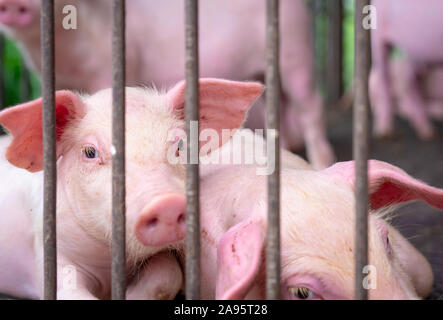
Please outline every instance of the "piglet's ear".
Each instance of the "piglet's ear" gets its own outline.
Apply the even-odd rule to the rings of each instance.
[[[4,126],[10,133],[13,139],[6,152],[6,157],[9,162],[15,166],[34,172],[42,170],[43,165],[42,126],[42,98],[35,100],[6,109],[0,112],[0,124]],[[56,129],[57,141],[59,141],[67,124],[71,119],[84,117],[86,111],[85,106],[80,97],[69,91],[57,91],[55,95],[56,117]],[[61,155],[57,153],[57,158]]]
[[[252,287],[259,272],[261,264],[264,241],[264,230],[263,225],[257,222],[247,221],[236,225],[227,231],[221,239],[218,246],[217,259],[218,271],[217,269],[216,292],[216,299],[230,300],[231,299],[243,299]]]
[[[427,202],[428,204],[437,208],[443,209],[443,190],[428,185],[410,176],[405,172],[399,168],[384,162],[375,160],[369,160],[369,174],[368,178],[370,198],[370,208],[374,210],[381,208],[388,205],[415,200],[421,200]],[[337,163],[323,171],[340,176],[354,188],[355,182],[355,165],[354,161]]]
[[[254,82],[240,82],[209,78],[203,78],[199,80],[199,100],[200,104],[199,121],[199,131],[210,128],[216,130],[220,138],[217,148],[227,141],[221,141],[222,135],[222,129],[238,129],[244,122],[247,111],[253,103],[263,92],[264,88],[262,84]],[[170,102],[172,111],[178,118],[185,119],[185,81],[181,81],[166,94]]]

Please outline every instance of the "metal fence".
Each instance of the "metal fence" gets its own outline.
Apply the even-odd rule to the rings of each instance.
[[[112,117],[112,143],[115,148],[112,164],[112,273],[112,299],[125,299],[126,284],[125,265],[125,80],[125,0],[113,0],[112,53],[113,100]],[[41,25],[43,120],[44,182],[44,299],[56,299],[57,270],[56,233],[56,154],[54,46],[54,0],[42,0],[41,11]],[[370,33],[362,27],[363,15],[363,7],[369,4],[369,0],[356,0],[355,17],[355,94],[353,146],[356,163],[356,186],[355,195],[356,205],[355,274],[355,299],[367,299],[367,290],[362,287],[362,270],[368,259],[367,219],[368,209],[367,162],[369,151],[368,126],[368,78],[370,63]],[[274,173],[268,177],[268,220],[266,262],[266,299],[280,299],[280,226],[279,222],[280,196],[279,131],[280,80],[279,67],[279,0],[266,0],[266,60],[265,78],[267,90],[266,95],[267,129],[274,129],[276,142],[275,169]],[[186,195],[187,199],[186,220],[187,225],[186,246],[186,299],[199,299],[200,281],[199,164],[188,164],[186,168]],[[199,119],[199,91],[198,80],[199,76],[198,37],[198,0],[185,0],[186,96],[185,113],[186,131],[189,137],[190,123]],[[330,21],[329,45],[332,49],[330,59],[340,62],[341,20],[340,0],[330,0],[328,12]],[[328,96],[337,99],[340,85],[340,64],[337,69],[331,71],[327,81],[331,84]],[[187,139],[188,155],[196,146],[191,144],[197,142]]]

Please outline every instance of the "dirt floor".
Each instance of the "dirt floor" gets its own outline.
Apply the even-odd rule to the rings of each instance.
[[[395,133],[392,137],[380,140],[372,139],[370,158],[385,161],[400,167],[411,175],[433,186],[443,188],[443,123],[435,123],[438,133],[437,137],[433,141],[425,142],[419,140],[407,122],[397,118]],[[431,263],[435,277],[435,284],[430,299],[443,299],[443,213],[423,203],[417,203],[410,204],[398,210],[398,216],[391,222],[400,232],[410,240],[412,244],[422,252]],[[328,112],[328,134],[335,149],[338,161],[352,160],[352,111],[336,110]]]

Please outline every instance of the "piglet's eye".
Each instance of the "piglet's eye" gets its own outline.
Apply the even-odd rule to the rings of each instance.
[[[390,238],[389,233],[387,233],[385,237],[385,248],[387,252],[388,255],[392,255],[392,250]]]
[[[184,147],[184,143],[183,139],[180,139],[177,144],[176,157],[179,157],[181,152],[183,151],[185,146]]]
[[[381,234],[383,242],[384,247],[388,256],[391,256],[392,254],[392,249],[390,236],[389,231],[386,225],[383,224],[381,228]]]
[[[84,154],[86,157],[86,158],[91,159],[98,158],[99,156],[97,151],[94,147],[90,146],[85,146],[83,150]]]
[[[306,300],[314,298],[315,295],[314,294],[309,288],[301,286],[295,286],[289,288],[289,291],[294,298],[297,299],[302,300]]]

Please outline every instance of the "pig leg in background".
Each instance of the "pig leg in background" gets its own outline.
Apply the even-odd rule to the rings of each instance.
[[[298,122],[305,142],[308,161],[317,169],[325,168],[334,162],[334,154],[331,146],[328,141],[325,126],[325,120],[323,116],[323,106],[321,98],[314,90],[313,85],[312,73],[308,70],[288,66],[290,59],[286,60],[288,61],[283,60],[282,69],[282,83],[283,89],[288,98],[287,105],[282,106],[284,113],[282,120],[282,125],[281,132],[283,142],[287,144],[285,147],[291,149],[297,146],[297,132],[294,132]],[[291,140],[293,136],[296,140]]]
[[[392,133],[394,125],[394,115],[392,91],[388,61],[390,49],[386,44],[381,41],[378,32],[372,32],[372,68],[369,81],[370,93],[370,99],[374,116],[374,132],[376,136],[381,137],[389,135]]]
[[[411,124],[421,139],[428,140],[434,136],[434,129],[426,111],[424,98],[419,86],[416,68],[410,64],[407,67],[406,72],[403,72],[403,78],[398,80],[404,81],[405,83],[403,95],[400,97],[399,106],[401,112]]]
[[[148,260],[148,264],[144,266],[142,270],[138,272],[127,289],[127,293],[126,298],[129,300],[169,300],[174,299],[182,287],[183,281],[183,276],[181,268],[176,257],[171,252],[164,252],[156,255]]]
[[[280,117],[281,121],[280,126],[280,146],[285,149],[295,151],[300,150],[304,145],[303,138],[300,130],[299,121],[296,108],[287,108],[287,103],[283,100],[280,109]],[[248,118],[243,126],[252,130],[262,130],[266,127],[265,112],[265,99],[261,97],[253,106],[248,113]]]
[[[443,101],[435,100],[428,102],[428,113],[431,118],[438,120],[443,121]]]
[[[281,147],[288,150],[296,151],[302,149],[304,146],[303,136],[301,130],[301,126],[299,117],[298,112],[298,108],[289,107],[287,101],[282,100],[282,103],[280,115],[281,119],[280,128],[281,131],[280,140]]]
[[[427,104],[427,110],[428,114],[431,118],[439,121],[443,121],[443,68],[440,64],[436,66],[432,65],[426,71],[424,79],[421,83],[424,94]]]
[[[283,114],[281,122],[282,124],[281,132],[282,140],[290,150],[297,146],[297,130],[301,131],[306,148],[307,158],[314,168],[319,169],[327,167],[334,162],[334,154],[332,148],[327,139],[326,124],[323,113],[323,103],[321,97],[316,91],[315,82],[313,78],[314,70],[312,34],[307,26],[309,20],[306,18],[305,24],[293,20],[295,19],[282,19],[281,26],[282,30],[290,31],[295,30],[304,26],[305,30],[302,32],[298,41],[291,41],[290,37],[285,38],[282,35],[281,48],[281,78],[282,90],[287,101],[282,107]],[[296,141],[291,141],[294,136]],[[303,6],[298,9],[302,10]]]

